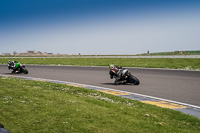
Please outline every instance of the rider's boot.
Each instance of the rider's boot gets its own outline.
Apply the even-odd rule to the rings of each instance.
[[[19,74],[19,71],[18,70],[14,73]]]
[[[119,85],[119,81],[117,80],[115,80],[114,84],[117,85]]]
[[[116,78],[114,83],[116,84],[114,85],[119,85],[120,83],[120,78]]]

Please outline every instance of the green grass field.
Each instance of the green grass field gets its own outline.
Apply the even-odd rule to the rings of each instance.
[[[16,78],[0,77],[0,123],[4,125],[6,129],[9,129],[11,133],[42,133],[46,132],[57,133],[61,133],[81,132],[86,133],[90,132],[99,133],[105,132],[106,133],[123,133],[133,132],[142,133],[146,132],[151,133],[168,133],[166,132],[175,133],[179,132],[184,133],[199,133],[200,129],[200,119],[180,112],[162,108],[123,98],[91,90],[69,86],[62,84],[56,84],[54,83],[26,80]]]
[[[153,56],[157,56],[168,55],[200,55],[200,50],[195,50],[197,51],[176,51],[168,52],[164,52],[150,53],[149,55]],[[144,54],[140,54],[143,55],[148,55],[146,53]]]
[[[177,69],[197,70],[200,70],[200,58],[183,58],[185,59],[179,58],[133,58],[0,58],[0,64],[7,64],[8,60],[15,60],[20,62],[23,64],[34,64],[53,65],[68,65],[87,66],[107,66],[110,64],[114,64],[119,66],[128,67],[132,67],[151,68],[158,68]]]
[[[171,55],[200,55],[200,50],[187,50],[183,51],[178,51],[162,52],[157,52],[151,53],[147,55],[147,53],[140,54],[134,55],[81,55],[81,56],[85,57],[83,56],[139,56],[141,55],[146,56],[150,55],[152,56],[156,56]],[[23,55],[19,56],[9,55],[10,56],[6,56],[7,57],[80,57],[80,55],[52,55],[47,56],[43,55]],[[5,57],[5,56],[3,55],[0,55],[0,57]]]

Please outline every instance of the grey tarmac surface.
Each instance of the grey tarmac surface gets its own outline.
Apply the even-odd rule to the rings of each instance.
[[[197,106],[200,106],[200,71],[196,71],[174,70],[166,70],[152,69],[128,68],[132,73],[134,75],[139,78],[142,83],[138,86],[128,84],[126,85],[117,85],[119,86],[114,85],[114,79],[110,79],[108,74],[109,69],[105,67],[89,67],[67,66],[46,66],[26,65],[26,67],[29,71],[29,75],[22,74],[18,74],[18,76],[32,77],[48,79],[65,81],[78,83],[91,85],[109,88],[135,93],[166,99],[189,104]],[[0,74],[11,75],[11,70],[8,70],[7,65],[0,65]]]

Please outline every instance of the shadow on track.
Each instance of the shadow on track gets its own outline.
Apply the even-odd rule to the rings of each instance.
[[[14,74],[10,73],[2,73],[0,74],[9,75],[25,75],[22,73]]]
[[[100,84],[113,86],[114,85],[116,84],[112,83],[100,83]],[[125,84],[119,84],[122,85],[130,85],[128,86],[132,85],[131,86],[134,84],[127,83]]]
[[[101,83],[99,84],[108,85],[116,85],[113,83]]]
[[[1,74],[10,75],[14,75],[11,73],[3,73]]]

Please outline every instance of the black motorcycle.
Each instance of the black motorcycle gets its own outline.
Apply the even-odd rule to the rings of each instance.
[[[28,74],[28,71],[25,67],[25,65],[23,65],[20,63],[16,61],[9,61],[8,64],[8,69],[12,69],[12,74],[16,74],[21,73]]]
[[[132,73],[127,70],[129,69],[123,69],[119,70],[118,74],[117,74],[113,76],[115,79],[114,85],[115,84],[116,85],[129,83],[133,83],[135,85],[139,85],[140,83],[139,79],[133,75],[131,74]]]

